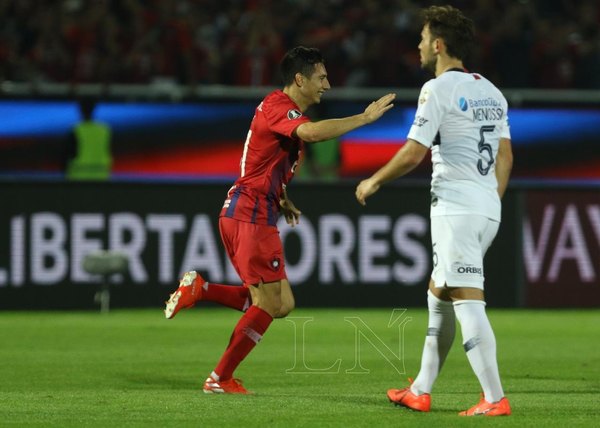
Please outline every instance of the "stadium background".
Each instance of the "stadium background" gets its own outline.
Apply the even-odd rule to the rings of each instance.
[[[332,173],[319,175],[318,154],[306,161],[289,192],[305,214],[301,227],[292,231],[282,227],[288,266],[300,306],[422,306],[431,258],[428,233],[428,161],[409,178],[385,189],[365,210],[352,200],[357,181],[383,163],[402,145],[412,119],[419,87],[426,78],[417,66],[418,25],[413,13],[425,2],[411,1],[314,2],[310,1],[153,2],[127,1],[1,2],[0,67],[0,198],[0,308],[91,308],[101,279],[83,272],[80,265],[85,252],[104,248],[123,251],[130,257],[129,273],[112,279],[113,306],[159,306],[182,271],[196,267],[214,281],[238,283],[225,259],[216,228],[216,217],[225,194],[237,172],[241,148],[256,104],[276,83],[274,69],[284,50],[299,43],[320,47],[325,53],[333,89],[311,116],[324,119],[359,112],[367,102],[392,89],[400,95],[396,107],[380,121],[333,142],[340,154]],[[515,157],[514,174],[505,200],[502,229],[486,261],[489,305],[507,307],[598,307],[600,303],[600,96],[600,7],[593,1],[566,2],[452,1],[476,19],[481,42],[467,67],[491,78],[508,96]],[[106,183],[67,182],[63,176],[65,146],[74,125],[80,120],[76,102],[84,96],[98,100],[95,117],[113,129],[114,176]]]

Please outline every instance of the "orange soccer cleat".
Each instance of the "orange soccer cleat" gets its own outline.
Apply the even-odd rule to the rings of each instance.
[[[480,402],[476,405],[465,411],[459,413],[460,416],[507,416],[511,414],[511,410],[509,402],[506,397],[495,403],[488,403],[482,395]]]
[[[166,306],[164,310],[165,316],[168,319],[172,319],[181,309],[193,307],[198,300],[201,300],[203,291],[203,286],[206,282],[198,273],[194,271],[186,272],[179,283],[179,287],[175,292],[171,294],[169,300],[165,302]]]
[[[227,380],[215,380],[211,374],[206,380],[203,387],[203,392],[209,394],[249,394],[249,392],[244,388],[240,379],[236,379],[232,378]]]
[[[431,405],[431,398],[430,394],[426,393],[420,395],[416,395],[411,391],[410,386],[403,389],[391,389],[387,391],[387,395],[390,401],[396,405],[406,407],[412,410],[424,412],[429,412]],[[412,385],[412,378],[408,380]]]

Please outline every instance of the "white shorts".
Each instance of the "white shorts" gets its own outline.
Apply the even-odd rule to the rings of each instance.
[[[497,233],[500,223],[480,215],[456,215],[452,216],[437,216],[431,217],[431,230],[433,253],[433,271],[431,277],[436,287],[469,287],[483,289],[484,277],[483,260],[486,252]]]

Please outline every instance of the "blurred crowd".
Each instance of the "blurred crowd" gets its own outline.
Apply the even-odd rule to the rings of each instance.
[[[419,87],[426,77],[420,68],[417,47],[422,26],[417,13],[421,7],[433,4],[451,4],[460,8],[475,21],[477,32],[476,51],[466,63],[471,70],[481,72],[501,87],[566,88],[600,88],[600,3],[596,0],[462,0],[456,1],[378,0],[5,0],[0,0],[0,80],[46,82],[148,83],[162,81],[185,84],[278,85],[277,65],[286,50],[296,45],[314,46],[323,50],[332,86],[386,86]]]

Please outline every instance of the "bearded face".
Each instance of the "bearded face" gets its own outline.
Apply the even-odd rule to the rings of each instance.
[[[426,70],[430,71],[431,73],[435,74],[436,67],[438,55],[436,53],[433,45],[436,40],[432,40],[432,36],[429,29],[428,25],[425,25],[421,33],[421,40],[418,46],[420,54],[421,67]]]

